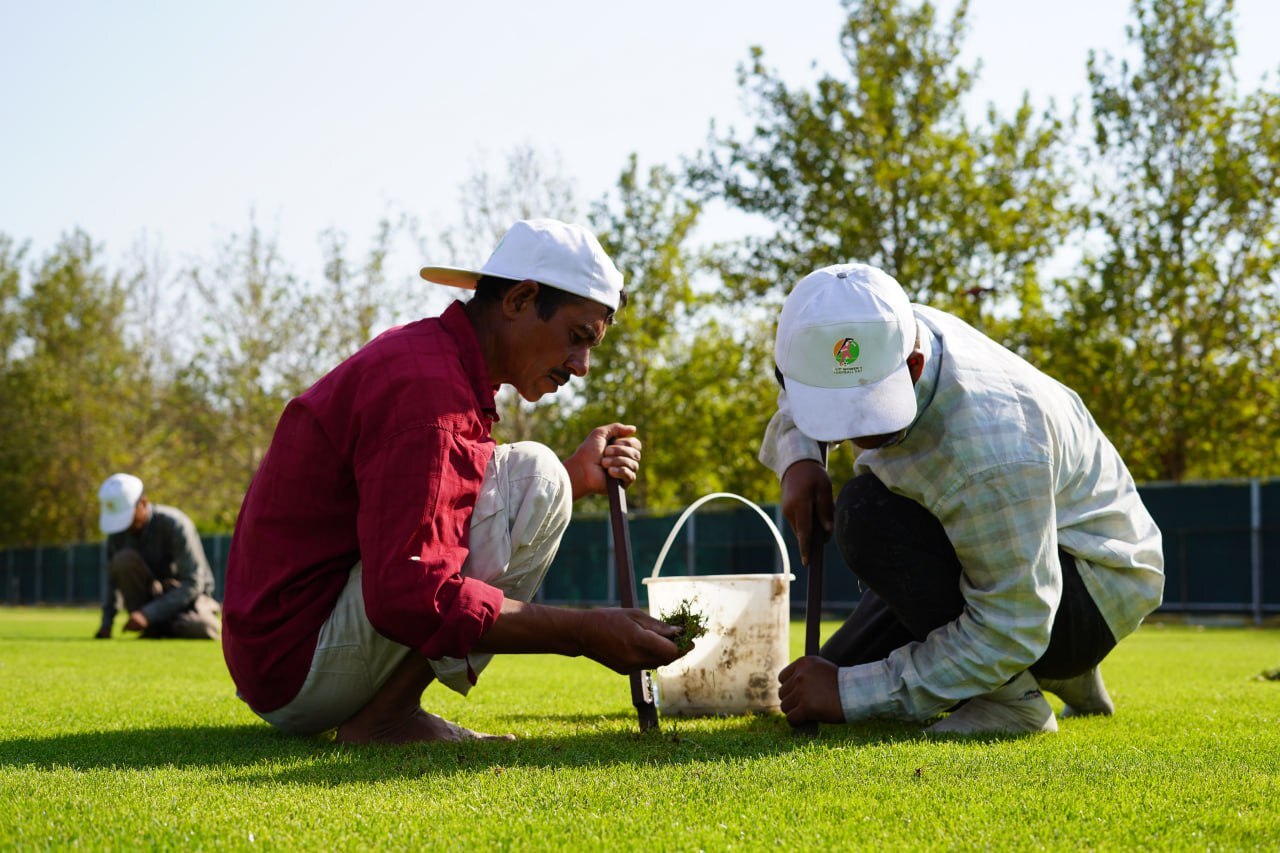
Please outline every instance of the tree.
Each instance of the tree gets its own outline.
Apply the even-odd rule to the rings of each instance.
[[[142,237],[133,244],[120,273],[126,291],[122,332],[138,359],[133,367],[137,377],[129,400],[131,428],[130,459],[123,469],[141,475],[152,498],[163,503],[174,502],[186,507],[185,496],[202,485],[185,478],[181,454],[175,453],[173,447],[185,407],[175,405],[172,399],[175,376],[197,355],[197,329],[189,312],[189,291],[183,287],[181,273],[173,273],[160,246]]]
[[[478,168],[460,187],[460,225],[442,232],[441,242],[455,265],[476,269],[485,261],[514,221],[533,218],[553,218],[574,222],[578,209],[572,182],[565,176],[559,158],[549,158],[526,142],[511,149],[505,157],[505,172],[499,177],[484,167]],[[504,386],[496,398],[501,419],[495,427],[495,434],[505,441],[540,438],[557,416],[554,411],[560,401],[553,399],[534,404],[523,401],[510,386]]]
[[[326,370],[348,357],[382,330],[400,322],[413,321],[448,303],[439,289],[425,284],[417,275],[415,265],[411,276],[395,278],[388,275],[388,261],[392,259],[397,238],[412,232],[416,225],[409,217],[402,215],[395,219],[383,218],[377,225],[366,253],[360,260],[349,259],[347,234],[331,229],[321,234],[321,247],[324,260],[322,278],[316,291],[316,322],[309,335],[310,345],[316,354],[317,364]]]
[[[29,287],[21,288],[20,251],[15,252],[8,240],[0,241],[0,294],[4,300],[5,356],[0,374],[0,387],[5,403],[0,409],[0,542],[32,544],[86,540],[97,536],[95,492],[104,476],[127,465],[133,460],[134,400],[145,380],[137,371],[138,355],[123,335],[126,290],[119,274],[109,274],[99,259],[100,249],[81,231],[68,234],[31,272]]]
[[[754,128],[743,138],[732,132],[715,139],[691,170],[697,187],[738,209],[764,217],[775,228],[767,235],[748,239],[724,262],[728,281],[744,291],[777,295],[812,270],[836,262],[865,261],[889,271],[915,298],[979,321],[985,292],[1004,297],[1009,311],[1041,312],[1038,266],[1052,254],[1070,228],[1072,208],[1067,202],[1068,179],[1060,153],[1063,123],[1049,112],[1037,117],[1025,97],[1014,118],[1002,121],[989,109],[986,126],[970,127],[962,103],[973,86],[974,72],[957,64],[966,29],[967,2],[961,0],[946,29],[937,29],[935,7],[927,1],[913,8],[898,0],[845,0],[847,19],[839,36],[849,77],[823,76],[812,89],[790,87],[765,66],[763,49],[753,47],[750,64],[740,69],[739,80],[754,114]]]
[[[5,371],[18,354],[17,349],[21,324],[21,305],[20,300],[22,269],[27,249],[26,245],[17,245],[10,236],[0,233],[0,371]]]
[[[231,529],[239,504],[269,444],[276,423],[288,400],[308,387],[329,365],[316,339],[318,300],[297,278],[279,253],[277,242],[251,221],[247,235],[233,235],[218,249],[214,259],[188,270],[188,281],[204,308],[199,349],[191,364],[177,374],[172,392],[182,409],[182,434],[169,449],[191,480],[193,514],[222,529]]]
[[[565,175],[562,164],[558,157],[544,154],[527,142],[515,146],[505,154],[503,174],[498,175],[482,164],[459,187],[460,225],[444,230],[441,236],[442,244],[455,263],[466,266],[483,263],[512,222],[523,219],[549,217],[569,221],[576,219],[578,206],[572,180]]]
[[[730,488],[758,497],[770,475],[753,458],[772,401],[768,375],[761,369],[766,359],[756,344],[763,339],[758,314],[722,303],[715,290],[694,288],[695,278],[707,270],[707,259],[689,246],[702,207],[682,186],[682,178],[661,165],[642,172],[633,154],[619,178],[615,194],[594,204],[590,220],[604,247],[623,273],[629,299],[601,344],[593,351],[591,373],[559,407],[559,418],[549,432],[551,444],[566,453],[595,426],[617,420],[637,425],[645,447],[641,478],[630,491],[629,502],[637,508],[674,508],[710,491]]]
[[[1134,66],[1110,56],[1089,57],[1094,127],[1092,241],[1081,275],[1064,283],[1067,306],[1054,374],[1081,391],[1139,479],[1275,475],[1280,469],[1280,386],[1276,343],[1280,328],[1280,93],[1262,90],[1243,97],[1237,94],[1232,66],[1236,51],[1231,0],[1189,0],[1175,4],[1138,0],[1128,32],[1142,59]]]

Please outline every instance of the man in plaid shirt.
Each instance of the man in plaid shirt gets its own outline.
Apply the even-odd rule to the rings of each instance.
[[[957,318],[924,306],[911,304],[896,280],[872,266],[849,264],[822,268],[800,281],[786,300],[779,323],[774,357],[782,390],[759,457],[780,476],[783,508],[806,560],[831,535],[865,591],[856,609],[816,656],[797,660],[780,673],[782,708],[791,723],[889,718],[924,721],[950,709],[927,733],[1055,732],[1058,723],[1041,687],[1064,699],[1064,716],[1114,712],[1097,664],[1161,602],[1164,579],[1161,536],[1120,457],[1076,394]],[[845,440],[859,448],[854,476],[834,499],[825,463],[828,444]]]

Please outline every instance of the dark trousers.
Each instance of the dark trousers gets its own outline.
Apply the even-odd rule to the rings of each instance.
[[[835,505],[834,536],[844,561],[858,578],[864,594],[857,608],[821,649],[821,655],[843,667],[880,660],[907,643],[923,640],[931,631],[958,618],[965,604],[959,585],[962,567],[941,523],[918,503],[890,492],[874,475],[864,474],[846,483]],[[1035,676],[1063,680],[1088,671],[1103,659],[1117,643],[1080,578],[1073,556],[1059,549],[1064,588],[1046,652],[1029,668]]]
[[[138,610],[167,591],[165,585],[155,578],[143,557],[134,549],[122,549],[113,556],[109,564],[111,579],[121,597],[126,613]],[[142,632],[142,636],[149,638],[217,639],[220,635],[219,606],[213,598],[201,593],[187,608],[179,612],[170,620],[154,621]]]

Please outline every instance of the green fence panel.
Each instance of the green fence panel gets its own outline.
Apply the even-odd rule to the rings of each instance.
[[[201,541],[209,564],[215,579],[215,598],[221,600],[224,588],[227,558],[229,554],[230,536],[225,534],[215,534],[217,535],[202,536]]]
[[[38,599],[39,603],[58,602],[66,602],[71,600],[71,591],[68,576],[69,557],[70,549],[64,546],[50,546],[42,549],[40,566]]]
[[[1166,565],[1165,611],[1280,611],[1280,481],[1143,485],[1139,491],[1164,536]],[[672,545],[661,571],[667,575],[770,572],[777,571],[776,545],[758,516],[749,508],[726,501],[714,501],[694,513]],[[8,604],[101,602],[103,592],[105,550],[101,541],[76,545],[0,550],[0,598]],[[587,605],[611,604],[619,600],[613,575],[610,525],[607,515],[576,516],[569,526],[538,598],[547,603]],[[680,513],[657,515],[637,513],[629,521],[639,601],[647,605],[647,588],[641,581],[652,573],[660,549]],[[834,542],[825,546],[824,604],[833,611],[854,607],[861,596],[855,576],[844,564]],[[774,506],[761,507],[780,528],[795,579],[791,592],[793,611],[802,613],[808,590],[808,572],[800,563],[795,537]],[[201,537],[215,579],[217,597],[222,597],[231,536],[220,534]],[[1253,492],[1260,497],[1259,524],[1254,528]],[[1261,587],[1260,605],[1253,605],[1255,584]],[[691,528],[693,536],[692,567],[689,562]]]
[[[79,603],[100,603],[104,593],[102,586],[105,552],[102,543],[87,543],[71,546],[72,588],[70,600]]]
[[[1262,602],[1265,608],[1273,612],[1280,611],[1280,482],[1260,484],[1261,524],[1259,538],[1262,560]]]
[[[6,601],[13,604],[24,604],[35,603],[38,599],[38,573],[41,557],[41,548],[18,548],[10,550],[6,568]]]
[[[1251,599],[1250,494],[1248,484],[1158,485],[1141,487],[1142,499],[1163,533],[1166,579],[1164,609],[1180,610],[1237,609],[1247,606]]]
[[[607,519],[583,518],[572,522],[566,530],[556,557],[546,576],[539,598],[548,602],[585,603],[609,603],[609,573],[609,547]]]

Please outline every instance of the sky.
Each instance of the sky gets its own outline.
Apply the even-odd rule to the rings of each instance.
[[[286,260],[317,259],[317,234],[331,228],[365,241],[383,216],[409,213],[421,221],[430,253],[434,233],[459,221],[460,184],[479,169],[500,172],[507,152],[525,144],[561,166],[584,206],[610,189],[633,152],[643,166],[677,163],[707,144],[709,125],[746,127],[736,72],[753,44],[764,48],[766,62],[794,86],[843,69],[837,38],[844,11],[836,0],[654,0],[638,5],[585,0],[510,2],[230,0],[202,3],[167,0],[0,0],[0,232],[29,243],[37,256],[51,249],[61,234],[80,226],[117,257],[142,238],[180,264],[204,256],[253,218],[279,240]],[[1088,51],[1122,52],[1129,5],[1125,0],[972,0],[965,58],[983,62],[972,109],[992,102],[1007,113],[1026,90],[1038,106],[1053,98],[1063,107],[1086,94],[1085,62]],[[1279,66],[1280,1],[1237,0],[1238,74],[1245,89]],[[405,259],[410,275],[419,263],[451,258]]]

